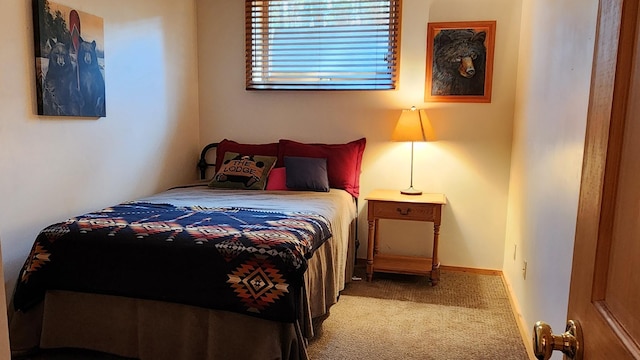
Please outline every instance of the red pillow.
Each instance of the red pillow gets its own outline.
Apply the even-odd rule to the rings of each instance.
[[[269,174],[267,184],[265,190],[288,190],[286,183],[286,167],[280,167],[278,168],[273,168]]]
[[[216,173],[218,172],[223,161],[226,152],[233,152],[245,155],[278,156],[278,143],[260,144],[243,144],[235,141],[224,139],[218,145],[216,151]],[[276,166],[280,166],[277,163]],[[281,160],[278,161],[280,164]]]
[[[282,164],[285,156],[323,158],[327,158],[327,169],[330,188],[331,187],[345,190],[355,197],[359,196],[359,179],[361,171],[361,164],[362,158],[366,144],[366,138],[362,138],[345,144],[312,144],[302,143],[290,140],[280,139],[279,146],[278,163]]]

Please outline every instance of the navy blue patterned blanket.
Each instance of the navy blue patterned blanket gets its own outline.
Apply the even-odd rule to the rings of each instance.
[[[291,322],[295,320],[307,261],[318,247],[331,237],[329,222],[317,213],[278,212],[239,208],[203,208],[132,202],[89,213],[45,228],[38,236],[20,274],[14,297],[15,309],[25,311],[43,299],[46,290],[53,289],[116,295],[181,303],[214,309],[227,310],[273,320]]]

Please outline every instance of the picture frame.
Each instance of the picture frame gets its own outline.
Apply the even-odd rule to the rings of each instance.
[[[106,116],[104,48],[104,27],[103,18],[47,0],[32,0],[33,10],[35,70],[37,109],[37,115],[54,116],[67,116],[97,118]]]
[[[454,102],[487,103],[491,101],[496,21],[471,21],[467,22],[438,22],[428,23],[427,30],[427,45],[425,91],[424,98],[425,102]]]

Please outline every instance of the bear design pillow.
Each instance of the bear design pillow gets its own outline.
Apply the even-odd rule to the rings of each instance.
[[[210,187],[219,188],[256,190],[264,190],[266,185],[267,179],[276,162],[277,156],[245,155],[233,152],[226,152],[219,170],[214,176],[212,180],[209,184]]]

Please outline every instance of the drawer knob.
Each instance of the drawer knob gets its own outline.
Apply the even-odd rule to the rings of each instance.
[[[402,215],[404,216],[408,215],[411,211],[410,207],[409,209],[408,207],[407,209],[403,211],[401,208],[397,208],[396,211]]]

